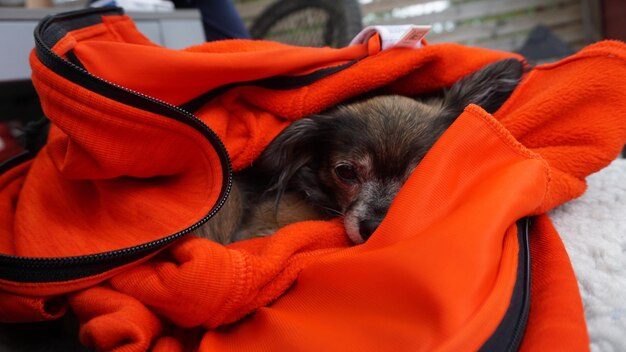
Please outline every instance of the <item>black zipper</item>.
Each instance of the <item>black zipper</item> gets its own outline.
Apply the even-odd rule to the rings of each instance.
[[[529,242],[529,233],[531,221],[528,217],[517,221],[519,250],[518,255],[518,264],[516,281],[509,306],[501,322],[495,331],[479,350],[481,351],[505,351],[509,352],[518,350],[524,336],[530,310],[531,260]]]
[[[138,260],[162,248],[177,239],[193,231],[214,216],[223,205],[230,191],[232,184],[232,170],[230,160],[224,145],[216,134],[205,124],[194,115],[180,108],[154,98],[112,83],[90,73],[83,68],[57,55],[49,48],[69,31],[101,22],[101,16],[124,14],[121,8],[90,8],[46,17],[37,27],[34,34],[36,55],[43,64],[57,74],[70,81],[94,92],[122,103],[177,120],[194,128],[207,138],[217,153],[222,166],[223,182],[218,201],[208,214],[192,226],[176,233],[157,240],[132,247],[101,253],[74,257],[48,258],[20,257],[0,254],[0,279],[18,282],[54,282],[72,280],[92,276]]]
[[[366,56],[335,66],[319,69],[309,74],[298,76],[275,76],[256,80],[231,83],[214,89],[203,94],[179,106],[188,111],[195,112],[216,97],[226,92],[231,89],[244,86],[252,86],[275,90],[288,90],[302,87],[310,85],[324,78],[350,67],[366,57]]]

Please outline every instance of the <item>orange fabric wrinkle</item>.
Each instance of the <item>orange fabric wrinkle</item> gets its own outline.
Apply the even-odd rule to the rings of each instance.
[[[70,305],[81,323],[80,337],[81,343],[88,347],[104,351],[146,351],[151,345],[154,338],[160,335],[163,328],[161,321],[139,301],[113,290],[104,285],[89,288],[75,293],[69,296]]]

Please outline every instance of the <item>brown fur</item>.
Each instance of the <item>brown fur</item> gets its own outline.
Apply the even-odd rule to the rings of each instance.
[[[240,188],[236,182],[234,182],[229,195],[224,204],[217,214],[206,223],[193,233],[197,236],[209,239],[219,243],[226,244],[232,242],[234,236],[241,225],[244,214],[244,200]]]
[[[318,219],[329,219],[328,215],[316,208],[299,195],[291,193],[285,195],[281,198],[277,208],[273,199],[265,199],[252,205],[248,211],[245,210],[245,200],[238,181],[234,181],[230,194],[225,203],[218,213],[194,233],[196,236],[212,240],[219,243],[224,244],[272,234],[282,227],[295,222]]]
[[[273,200],[266,200],[255,206],[250,215],[244,222],[242,227],[237,233],[235,240],[240,240],[272,234],[282,227],[297,222],[308,220],[316,220],[329,219],[328,215],[313,206],[300,196],[294,193],[284,194],[279,203],[278,209],[275,209],[275,204]]]

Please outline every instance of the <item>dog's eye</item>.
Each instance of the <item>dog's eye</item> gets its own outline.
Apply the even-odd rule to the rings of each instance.
[[[341,164],[335,167],[335,172],[339,178],[345,181],[350,182],[355,182],[358,178],[357,172],[353,166],[348,164]]]

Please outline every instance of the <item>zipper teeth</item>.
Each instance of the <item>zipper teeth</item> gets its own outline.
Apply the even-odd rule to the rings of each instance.
[[[206,216],[197,223],[177,233],[158,240],[143,244],[133,247],[121,249],[109,252],[92,254],[83,256],[66,257],[58,258],[34,257],[20,257],[6,256],[4,257],[14,258],[20,261],[20,264],[25,264],[29,267],[45,267],[54,264],[64,264],[85,263],[127,255],[147,249],[159,247],[166,244],[195,230],[215,215],[216,211],[212,211],[209,215]],[[223,201],[220,201],[218,209],[223,205]]]
[[[227,170],[227,184],[219,201],[213,208],[211,212],[195,224],[179,232],[151,242],[128,248],[116,250],[109,252],[93,254],[82,256],[55,258],[27,257],[14,257],[24,263],[28,261],[29,266],[36,267],[46,266],[52,263],[82,263],[126,255],[166,244],[195,230],[215,215],[224,204],[229,193],[232,187],[232,169],[230,160],[223,143],[215,133],[203,122],[199,118],[187,111],[178,107],[158,99],[119,85],[92,74],[88,71],[64,59],[55,53],[44,44],[39,36],[35,35],[35,40],[38,48],[43,49],[45,54],[79,72],[99,81],[112,86],[141,98],[175,111],[189,119],[211,136],[213,140],[223,152],[223,155]]]
[[[511,341],[511,345],[509,346],[508,351],[512,352],[518,350],[521,340],[523,336],[522,333],[525,329],[527,324],[528,316],[528,310],[525,306],[523,313],[521,314],[523,314],[519,323],[516,327],[515,330],[513,337]]]

